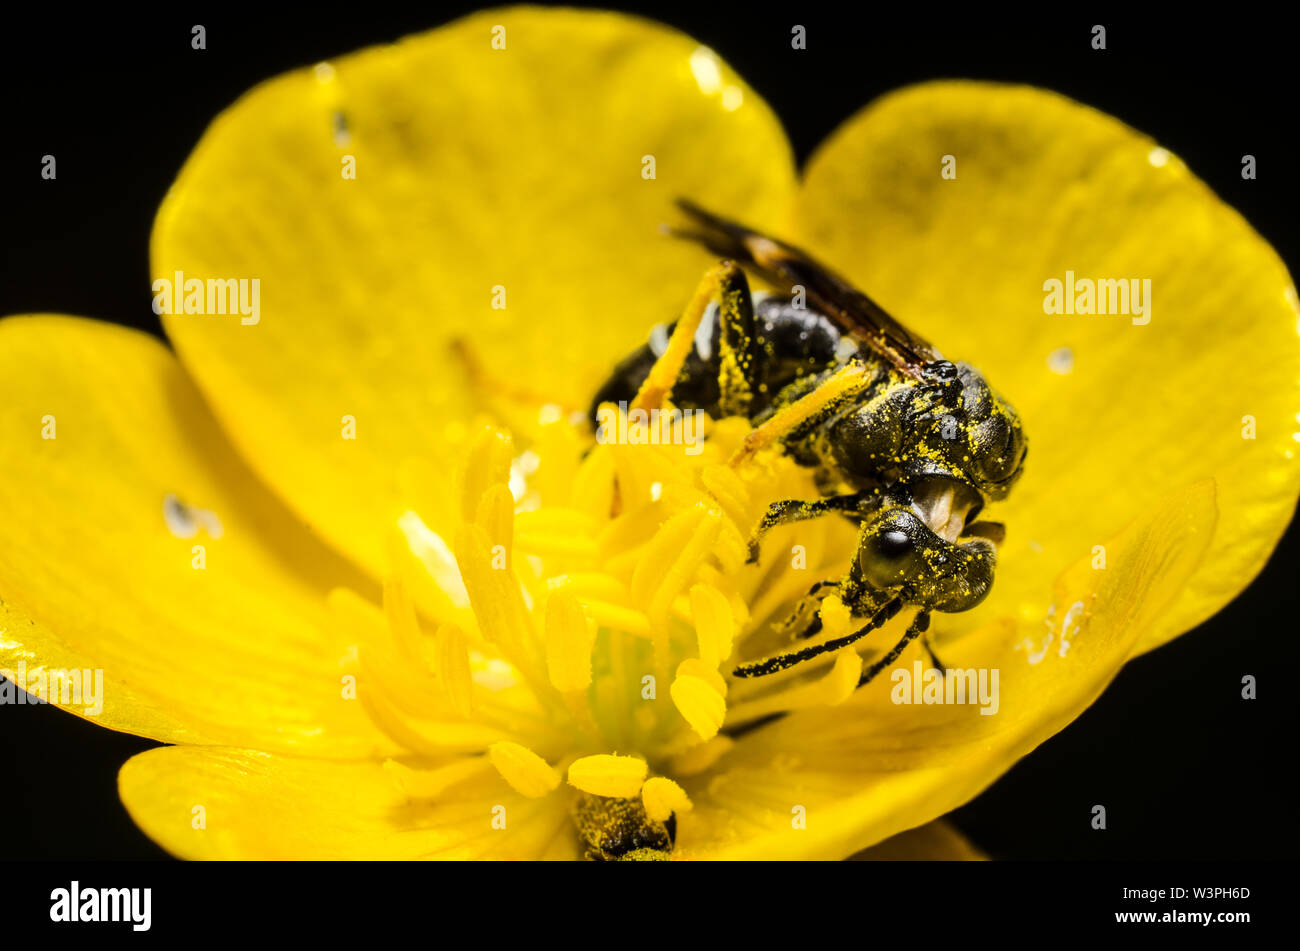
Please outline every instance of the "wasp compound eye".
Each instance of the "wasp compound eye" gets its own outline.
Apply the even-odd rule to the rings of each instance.
[[[924,566],[921,551],[922,533],[928,530],[911,511],[895,510],[884,515],[867,528],[858,556],[863,577],[873,586],[879,588],[895,587],[912,580]]]

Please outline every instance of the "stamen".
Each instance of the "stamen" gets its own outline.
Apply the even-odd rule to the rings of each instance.
[[[473,714],[473,683],[466,636],[460,629],[452,625],[442,625],[434,635],[435,677],[441,697],[449,708],[466,718]]]
[[[462,517],[467,522],[475,521],[480,500],[486,491],[496,485],[508,485],[514,456],[512,439],[509,434],[492,427],[484,427],[472,444],[467,457],[462,483]]]
[[[691,616],[696,630],[700,660],[710,668],[714,670],[731,655],[736,627],[729,601],[717,588],[706,584],[697,584],[690,589]]]
[[[552,594],[547,604],[545,630],[547,665],[551,683],[562,692],[586,691],[592,680],[591,653],[595,640],[595,634],[577,598],[571,593],[562,589]]]
[[[690,673],[676,676],[670,688],[671,697],[677,709],[690,726],[701,738],[708,740],[715,736],[725,720],[726,714],[726,701],[712,683],[702,677]]]
[[[541,798],[556,789],[562,778],[542,757],[525,747],[513,742],[504,741],[492,744],[488,751],[492,764],[506,781],[515,791],[528,798]]]
[[[752,520],[749,514],[750,501],[748,489],[734,469],[723,465],[709,465],[702,470],[700,477],[704,486],[731,520],[738,525],[748,526]]]
[[[721,696],[725,698],[728,692],[727,683],[721,674],[714,668],[707,665],[698,658],[688,658],[679,664],[676,673],[677,677],[686,676],[692,676],[700,678],[708,684]]]
[[[421,636],[414,606],[401,579],[396,576],[390,576],[384,580],[383,591],[383,606],[392,638],[403,660],[414,666],[422,665],[418,646]]]
[[[690,811],[693,806],[685,791],[675,782],[665,777],[656,776],[646,780],[641,792],[643,803],[647,816],[652,820],[665,823],[673,814]]]
[[[641,611],[598,600],[583,600],[583,606],[588,616],[600,626],[607,627],[643,638],[651,638],[651,620]]]
[[[453,722],[419,721],[396,712],[381,690],[363,689],[358,691],[358,699],[374,723],[387,735],[405,749],[418,754],[433,757],[441,757],[453,753],[480,752],[487,749],[492,743],[507,738],[500,730],[475,722]]]
[[[492,548],[494,559],[493,569],[509,573],[512,569],[512,549],[514,541],[514,497],[508,486],[499,483],[487,489],[480,498],[476,514],[475,523],[482,528]]]
[[[686,587],[695,571],[709,555],[721,527],[721,513],[697,506],[679,513],[670,518],[644,550],[632,579],[631,592],[634,600],[645,605],[653,628],[662,629],[666,627],[672,599]]]
[[[637,796],[640,791],[648,770],[646,761],[634,756],[611,754],[598,754],[580,758],[571,764],[568,771],[568,782],[577,789],[594,795],[615,798],[631,798]]]

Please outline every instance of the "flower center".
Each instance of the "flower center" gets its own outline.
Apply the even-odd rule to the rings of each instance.
[[[411,512],[402,518],[396,570],[384,587],[383,618],[353,595],[336,592],[335,605],[354,619],[369,611],[372,636],[359,651],[360,697],[378,726],[412,754],[447,762],[449,780],[477,769],[494,768],[514,790],[527,797],[567,795],[580,840],[591,858],[662,857],[677,834],[689,835],[690,790],[724,757],[738,731],[790,710],[844,702],[857,686],[863,660],[852,648],[825,654],[818,662],[757,680],[733,677],[737,662],[787,647],[791,633],[780,622],[816,582],[843,577],[857,537],[849,523],[833,518],[776,528],[765,537],[760,562],[747,564],[749,534],[772,501],[817,497],[811,473],[777,450],[750,454],[743,443],[752,426],[740,417],[715,420],[605,407],[598,441],[550,407],[542,410],[523,453],[504,430],[484,426],[465,459],[451,546]],[[822,603],[819,641],[843,635],[850,627],[849,611],[833,594]],[[431,633],[417,617],[422,613],[439,619]]]

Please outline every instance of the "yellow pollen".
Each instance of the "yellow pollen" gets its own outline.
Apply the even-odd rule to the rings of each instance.
[[[616,798],[631,798],[639,793],[648,771],[647,762],[637,757],[613,754],[596,754],[578,759],[569,766],[568,782],[577,789],[593,795]]]
[[[548,794],[558,787],[562,777],[545,760],[527,748],[514,742],[504,741],[493,743],[488,750],[488,754],[493,765],[504,779],[516,791],[527,798],[540,798]]]
[[[646,781],[641,791],[643,803],[647,816],[653,821],[666,822],[673,814],[690,811],[693,805],[683,789],[674,781],[665,777],[652,777]]]

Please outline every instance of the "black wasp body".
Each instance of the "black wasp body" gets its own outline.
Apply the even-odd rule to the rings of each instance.
[[[969,364],[949,361],[859,291],[797,249],[682,202],[700,230],[686,233],[726,259],[712,270],[679,324],[654,329],[648,342],[621,362],[594,399],[592,410],[605,403],[633,403],[655,380],[674,334],[691,333],[694,342],[663,387],[677,408],[705,411],[715,418],[743,414],[755,425],[754,444],[779,443],[790,457],[813,472],[822,498],[774,502],[752,532],[750,558],[757,561],[762,535],[775,525],[838,513],[860,525],[857,554],[843,577],[816,583],[789,620],[798,638],[811,638],[821,630],[816,604],[833,590],[865,625],[851,634],[742,664],[733,672],[742,678],[772,674],[851,644],[911,604],[921,608],[900,643],[861,676],[864,684],[895,660],[909,642],[927,629],[930,611],[959,612],[979,604],[991,587],[1002,525],[975,519],[986,504],[1005,498],[1022,472],[1028,445],[1018,415]],[[750,295],[745,269],[782,290]]]

